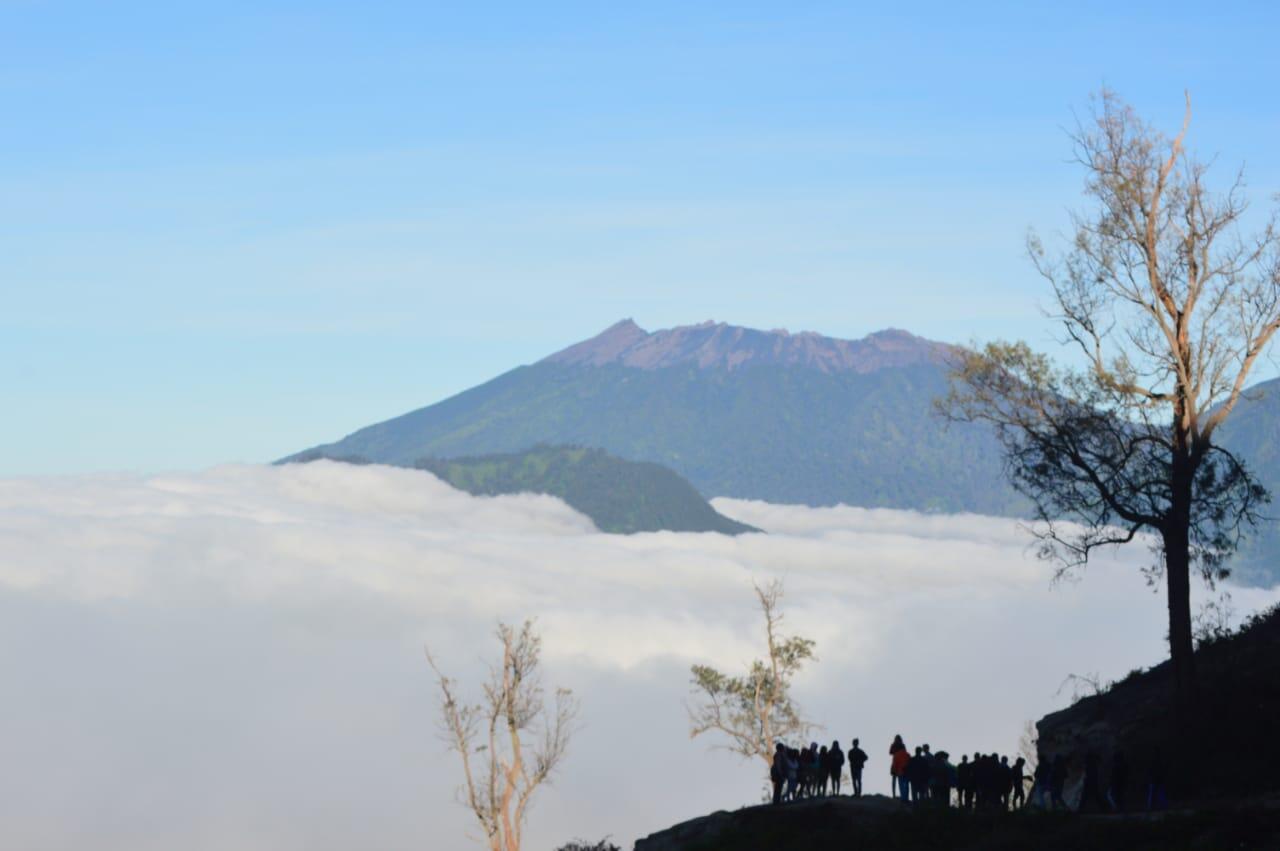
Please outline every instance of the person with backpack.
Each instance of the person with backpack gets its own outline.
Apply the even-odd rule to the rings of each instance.
[[[848,754],[848,761],[851,784],[851,792],[854,797],[862,797],[862,772],[868,758],[868,754],[859,747],[859,739],[854,738]]]
[[[832,794],[837,796],[840,794],[845,756],[838,740],[833,742],[828,753],[828,770]]]

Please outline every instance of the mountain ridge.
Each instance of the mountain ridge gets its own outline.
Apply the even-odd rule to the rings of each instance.
[[[762,330],[712,321],[647,332],[629,318],[613,324],[599,334],[547,356],[540,363],[586,366],[618,365],[649,370],[688,364],[704,369],[735,369],[750,365],[804,366],[826,372],[851,371],[865,373],[884,368],[944,361],[955,348],[919,337],[901,329],[885,329],[855,340],[831,337],[809,331],[792,333],[784,329]]]

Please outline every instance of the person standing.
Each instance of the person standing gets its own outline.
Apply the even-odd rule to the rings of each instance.
[[[1033,772],[1033,781],[1032,804],[1042,809],[1049,809],[1050,803],[1049,788],[1050,784],[1049,775],[1049,762],[1043,751],[1037,751],[1037,765]]]
[[[1081,812],[1105,812],[1109,809],[1109,805],[1102,795],[1100,783],[1100,769],[1099,760],[1096,754],[1091,751],[1086,754],[1084,765],[1084,773],[1080,801],[1077,809]]]
[[[1067,777],[1067,763],[1065,757],[1060,753],[1053,757],[1049,772],[1051,800],[1051,808],[1056,809],[1060,807],[1065,810],[1069,809],[1063,796]]]
[[[830,781],[832,794],[840,795],[845,756],[838,740],[833,742],[828,752]]]
[[[800,769],[800,755],[798,751],[794,749],[788,749],[786,761],[786,777],[787,787],[785,796],[787,800],[793,801],[797,799],[798,795],[798,788]]]
[[[783,787],[786,776],[786,749],[783,743],[777,742],[770,770],[770,778],[772,785],[772,802],[776,805],[782,803]]]
[[[1024,807],[1026,803],[1025,782],[1028,778],[1025,773],[1026,759],[1019,755],[1012,767],[1012,808],[1016,810]]]
[[[851,792],[854,797],[862,797],[862,772],[869,756],[859,746],[859,739],[854,738],[848,754],[848,760],[851,783]]]
[[[901,736],[896,735],[889,750],[891,758],[891,788],[904,801],[910,801],[910,788],[907,773],[907,769],[911,756]]]
[[[965,810],[972,810],[973,798],[973,764],[969,760],[968,754],[964,754],[957,768],[957,788],[960,807]]]

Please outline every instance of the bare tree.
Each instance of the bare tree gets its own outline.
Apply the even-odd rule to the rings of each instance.
[[[1039,762],[1039,747],[1038,732],[1034,722],[1029,720],[1024,723],[1018,743],[1018,753],[1025,761],[1025,767],[1028,774],[1034,774]]]
[[[539,667],[541,641],[528,620],[519,631],[500,623],[495,633],[502,646],[502,663],[491,668],[480,703],[463,703],[458,695],[456,681],[444,675],[428,649],[427,658],[438,679],[441,699],[440,735],[460,757],[465,778],[458,795],[478,819],[491,851],[520,851],[523,826],[533,794],[551,775],[565,755],[578,710],[577,702],[568,689],[556,689],[551,707],[545,700]]]
[[[1093,550],[1150,535],[1157,557],[1147,578],[1167,580],[1170,649],[1178,707],[1189,708],[1194,688],[1190,578],[1194,568],[1211,584],[1227,574],[1226,560],[1269,497],[1241,460],[1214,442],[1215,434],[1241,398],[1251,370],[1280,326],[1280,240],[1274,215],[1254,233],[1243,233],[1244,197],[1240,174],[1225,192],[1215,193],[1206,186],[1207,165],[1187,152],[1184,142],[1191,114],[1189,95],[1183,127],[1171,140],[1142,120],[1113,93],[1103,91],[1072,137],[1091,206],[1073,216],[1073,239],[1060,257],[1051,260],[1033,233],[1027,243],[1034,264],[1051,286],[1064,344],[1075,346],[1085,359],[1083,368],[1061,368],[1023,343],[999,343],[961,354],[945,409],[955,419],[991,423],[1002,442],[1011,483],[1034,504],[1041,555],[1057,561],[1060,575],[1084,564]]]
[[[808,638],[781,635],[780,628],[783,617],[779,605],[784,592],[782,582],[775,580],[763,586],[755,585],[754,589],[764,618],[767,658],[754,660],[744,676],[729,676],[707,665],[692,665],[692,686],[696,703],[690,707],[691,738],[714,731],[728,738],[727,749],[747,757],[758,757],[771,766],[776,742],[781,739],[797,740],[806,736],[814,726],[802,718],[800,710],[791,695],[791,681],[807,661],[814,659],[814,642]]]

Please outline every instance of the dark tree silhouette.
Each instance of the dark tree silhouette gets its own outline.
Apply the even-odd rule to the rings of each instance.
[[[1280,245],[1275,216],[1249,235],[1240,224],[1246,207],[1240,173],[1225,193],[1206,188],[1207,166],[1185,150],[1184,141],[1191,114],[1189,95],[1182,130],[1169,140],[1112,93],[1103,91],[1072,137],[1090,205],[1073,216],[1073,239],[1061,256],[1051,260],[1033,233],[1027,243],[1034,264],[1051,287],[1065,342],[1083,352],[1085,367],[1064,369],[1022,343],[999,343],[959,355],[951,393],[942,407],[953,419],[991,423],[1004,446],[1007,472],[1014,486],[1033,503],[1042,556],[1058,561],[1060,575],[1084,564],[1093,550],[1151,535],[1157,557],[1147,578],[1167,580],[1170,649],[1178,708],[1189,709],[1194,690],[1190,576],[1195,569],[1211,584],[1227,575],[1226,560],[1269,497],[1242,460],[1214,443],[1214,435],[1240,398],[1251,370],[1280,325]]]

